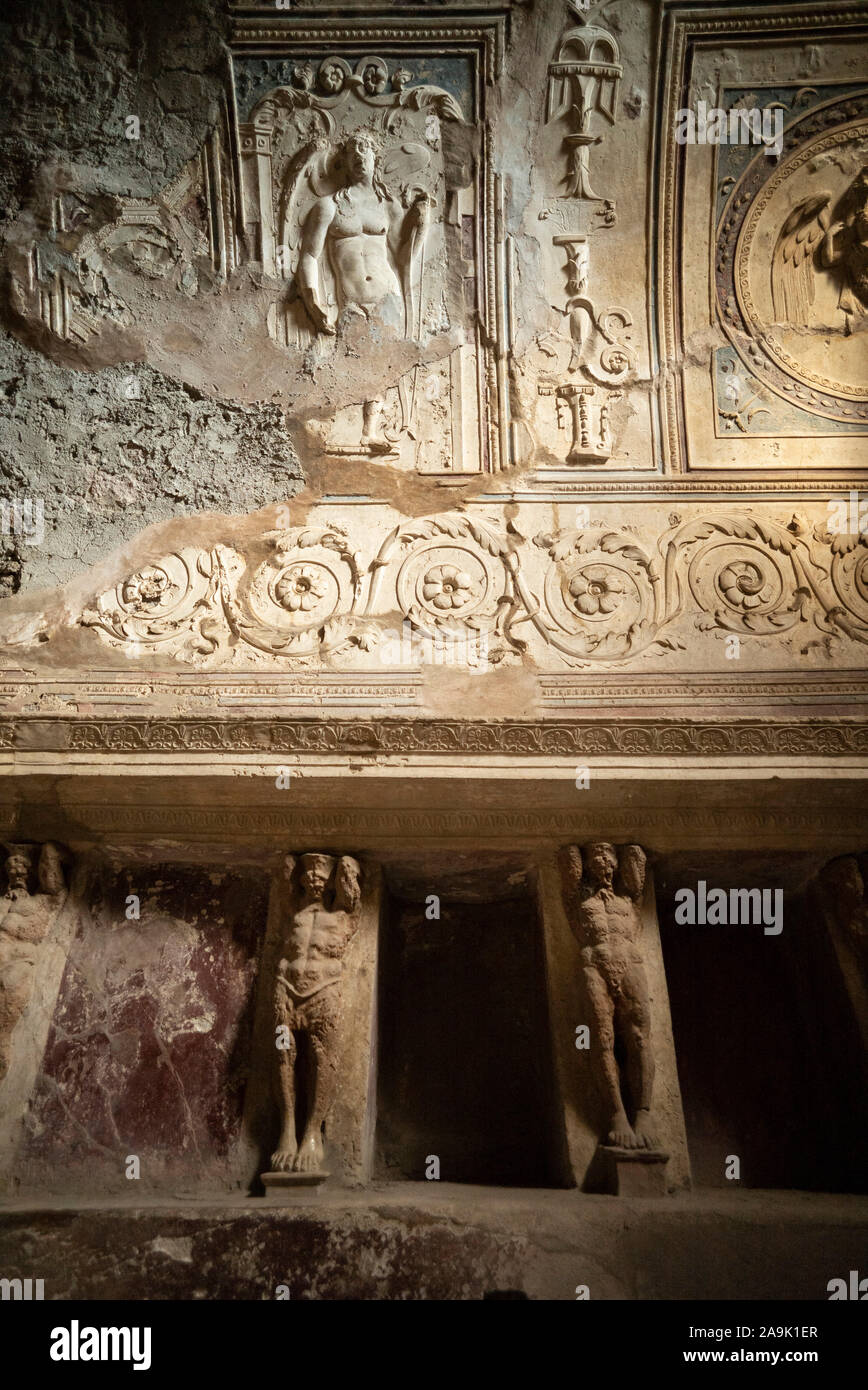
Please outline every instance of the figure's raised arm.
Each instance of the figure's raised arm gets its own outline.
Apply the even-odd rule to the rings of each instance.
[[[619,863],[621,878],[628,895],[634,902],[642,898],[644,892],[647,858],[644,851],[640,846],[634,844],[625,846],[621,849]]]
[[[358,916],[361,899],[361,889],[360,885],[361,871],[359,863],[351,856],[342,856],[338,863],[335,878],[335,890],[334,907],[336,911],[342,911],[353,917]]]
[[[580,848],[575,844],[563,848],[560,853],[559,860],[563,900],[571,928],[574,932],[579,909],[581,904],[581,889],[583,874],[583,862]]]

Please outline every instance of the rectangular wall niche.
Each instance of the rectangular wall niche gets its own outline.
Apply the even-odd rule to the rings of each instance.
[[[562,1185],[557,1163],[558,1143],[543,950],[533,879],[524,865],[496,855],[445,857],[431,855],[415,863],[387,864],[379,995],[379,1086],[376,1166],[379,1179],[424,1180],[431,1156],[437,1156],[442,1181],[518,1186]]]

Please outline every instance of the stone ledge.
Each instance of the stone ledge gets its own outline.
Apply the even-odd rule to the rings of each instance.
[[[33,1206],[19,1201],[0,1209],[0,1264],[4,1277],[44,1277],[46,1299],[273,1299],[278,1284],[288,1284],[292,1299],[479,1299],[502,1290],[521,1290],[533,1299],[575,1300],[576,1285],[587,1284],[591,1299],[752,1299],[827,1300],[827,1281],[860,1266],[868,1238],[868,1197],[791,1192],[708,1190],[661,1201],[582,1195],[575,1191],[506,1189],[419,1183],[353,1190],[324,1190],[283,1209],[252,1198],[110,1206],[97,1202]]]

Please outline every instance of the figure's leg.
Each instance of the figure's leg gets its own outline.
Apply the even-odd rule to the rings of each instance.
[[[390,442],[383,437],[382,426],[382,418],[384,403],[382,397],[363,402],[363,426],[361,438],[361,444],[372,453],[388,453],[391,448]]]
[[[308,1112],[304,1131],[293,1166],[295,1171],[315,1171],[321,1168],[323,1160],[323,1126],[333,1098],[337,1079],[338,1022],[340,1014],[340,997],[337,989],[329,988],[321,994],[309,1013],[307,1063],[307,1086]]]
[[[34,972],[31,966],[19,961],[10,963],[0,977],[0,1083],[5,1078],[11,1062],[13,1033],[17,1024],[23,1015],[29,1002]]]
[[[285,1037],[289,1046],[277,1048],[276,1088],[281,1124],[281,1131],[277,1147],[271,1156],[271,1171],[287,1171],[291,1169],[297,1150],[295,1123],[295,1068],[297,1056],[297,1044],[291,1028],[292,1015],[285,993],[278,984],[276,997],[275,1018],[276,1024],[287,1027]]]
[[[650,1002],[644,965],[636,962],[626,972],[622,988],[622,1006],[619,1012],[619,1023],[622,1027],[631,1095],[636,1109],[633,1128],[639,1147],[656,1148],[658,1143],[651,1114],[651,1109],[655,1068],[651,1040]]]
[[[635,1147],[635,1137],[624,1109],[620,1085],[620,1077],[614,1049],[615,1038],[614,1023],[614,1003],[608,985],[595,967],[586,965],[584,972],[601,1053],[601,1063],[606,1100],[609,1113],[606,1143],[620,1147]]]

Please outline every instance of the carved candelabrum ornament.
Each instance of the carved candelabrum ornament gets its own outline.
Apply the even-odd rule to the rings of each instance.
[[[6,1077],[10,1063],[14,1030],[28,1008],[39,964],[40,951],[66,899],[67,889],[63,866],[64,853],[58,845],[48,842],[42,846],[35,865],[37,846],[9,843],[5,865],[6,889],[0,901],[0,1086]]]
[[[571,930],[580,946],[584,974],[598,1048],[608,1115],[605,1143],[619,1149],[657,1149],[658,1143],[652,1113],[654,1073],[649,992],[641,946],[642,924],[639,908],[644,894],[646,855],[638,845],[626,845],[618,851],[608,842],[595,842],[584,847],[570,846],[561,851],[560,864],[565,908]],[[622,1045],[626,1061],[626,1088],[622,1080],[616,1056],[616,1043]]]
[[[559,428],[564,428],[566,412],[571,425],[571,442],[565,461],[569,466],[588,466],[606,462],[611,456],[614,446],[611,419],[611,405],[622,398],[620,392],[600,391],[592,385],[567,383],[554,387],[540,384],[539,391],[541,395],[554,395],[557,403]]]
[[[567,195],[578,199],[607,202],[591,188],[589,163],[591,146],[600,142],[601,137],[590,130],[595,112],[614,125],[621,79],[623,75],[618,44],[612,35],[598,26],[584,24],[568,31],[562,40],[555,60],[549,65],[547,99],[545,119],[547,123],[567,117],[574,128],[563,139],[569,153],[569,169],[566,177]],[[614,204],[609,203],[610,211],[614,216]]]
[[[602,314],[598,313],[588,293],[589,267],[588,238],[578,235],[561,235],[553,238],[553,244],[564,249],[567,258],[566,273],[567,297],[564,312],[569,321],[571,351],[568,372],[583,377],[581,381],[556,382],[542,380],[537,388],[541,396],[555,396],[559,428],[563,428],[567,416],[571,425],[571,444],[565,460],[569,466],[590,466],[607,462],[614,449],[612,406],[620,399],[636,368],[636,353],[627,340],[634,320],[626,309],[614,307]]]
[[[360,867],[355,858],[308,852],[298,859],[289,854],[285,860],[286,912],[281,924],[273,996],[273,1018],[275,1026],[275,1090],[280,1117],[280,1134],[270,1165],[274,1173],[321,1174],[324,1131],[337,1084],[344,1008],[343,987],[343,960],[350,942],[358,928],[361,904]]]

